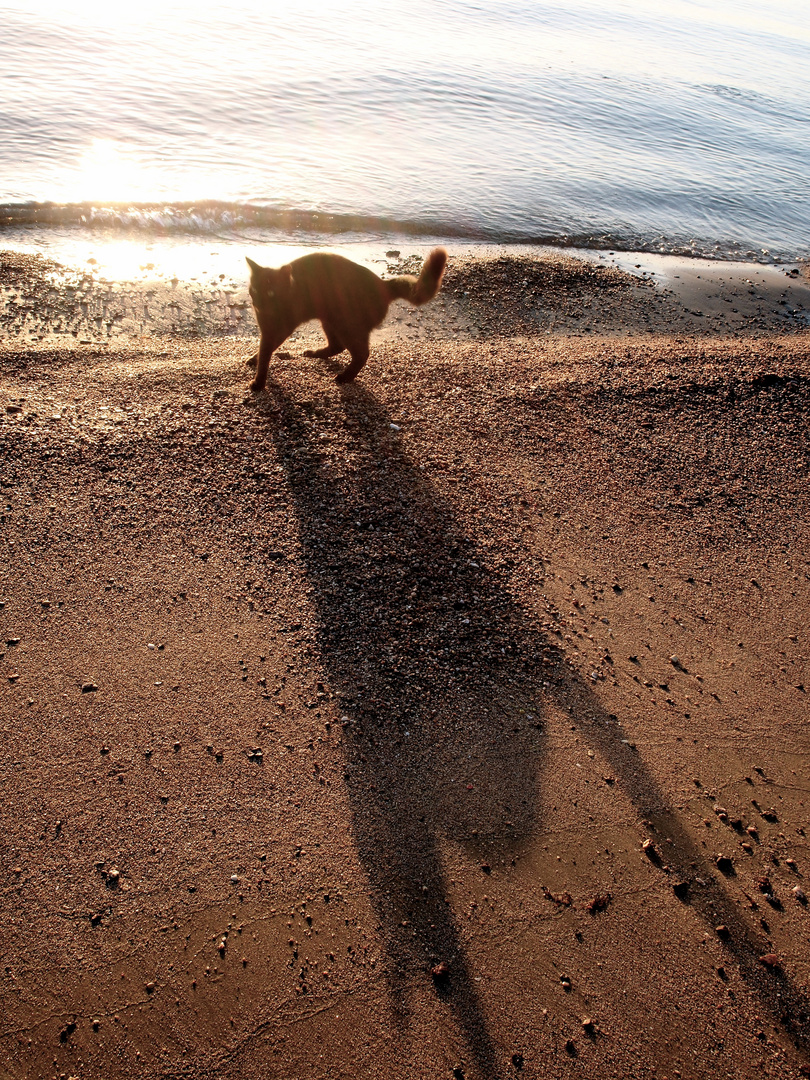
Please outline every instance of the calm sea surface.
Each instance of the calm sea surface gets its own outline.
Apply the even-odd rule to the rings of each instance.
[[[806,0],[564,0],[417,0],[381,6],[363,0],[211,3],[0,2],[0,241],[46,246],[56,236],[110,233],[154,237],[208,235],[228,240],[273,238],[322,243],[325,236],[409,236],[543,243],[765,259],[792,259],[810,254],[810,25]]]

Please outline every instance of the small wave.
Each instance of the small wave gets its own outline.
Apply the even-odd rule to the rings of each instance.
[[[93,233],[142,235],[150,240],[162,237],[212,237],[231,242],[248,240],[255,244],[304,240],[308,243],[328,243],[331,238],[373,241],[394,236],[423,240],[505,245],[509,244],[664,254],[727,260],[768,262],[793,261],[795,253],[757,249],[740,243],[697,237],[674,237],[661,234],[646,235],[632,231],[589,231],[557,229],[533,229],[531,220],[516,223],[513,219],[502,228],[439,218],[405,219],[355,213],[340,213],[243,203],[209,201],[192,203],[111,204],[31,202],[0,205],[0,238],[16,230],[49,229],[86,230]]]
[[[0,205],[0,228],[35,226],[48,227],[70,227],[163,233],[213,234],[254,229],[279,231],[288,234],[396,233],[419,236],[440,234],[452,238],[485,239],[481,231],[446,221],[416,221],[352,213],[337,213],[281,207],[209,201],[198,203],[155,204],[151,203],[99,205],[88,203],[63,204],[36,202]]]

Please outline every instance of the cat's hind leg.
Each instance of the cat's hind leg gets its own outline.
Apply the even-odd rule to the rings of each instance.
[[[359,341],[348,346],[351,357],[351,361],[336,377],[336,382],[342,385],[353,381],[365,365],[368,359],[370,348],[368,337],[363,342]]]
[[[328,359],[344,351],[346,347],[342,342],[332,326],[326,324],[322,324],[327,338],[327,346],[317,350],[306,350],[303,355],[306,357],[322,359]]]

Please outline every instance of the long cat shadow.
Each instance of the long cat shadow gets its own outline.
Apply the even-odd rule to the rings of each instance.
[[[451,1014],[467,1046],[474,1073],[491,1080],[501,1073],[476,984],[476,958],[466,951],[450,905],[447,852],[463,850],[484,864],[490,850],[501,858],[535,832],[534,817],[542,736],[534,710],[534,677],[546,643],[521,624],[521,613],[494,574],[484,569],[474,547],[424,474],[403,450],[384,408],[365,390],[354,386],[343,394],[343,421],[353,437],[350,461],[328,460],[306,413],[276,385],[267,386],[276,418],[273,433],[297,510],[301,547],[319,618],[319,650],[332,690],[341,699],[346,782],[353,814],[353,832],[388,956],[387,971],[394,1016],[404,1031],[410,1024],[408,1002],[411,993],[434,995]]]
[[[804,1056],[810,1047],[810,1000],[781,966],[760,962],[769,950],[766,936],[736,905],[717,869],[691,836],[613,714],[609,714],[591,688],[570,669],[556,668],[557,654],[484,562],[453,512],[400,443],[383,406],[365,390],[354,385],[342,393],[343,421],[352,438],[352,458],[337,464],[323,450],[310,416],[277,385],[267,384],[275,419],[272,431],[298,513],[301,547],[320,620],[319,643],[323,666],[342,705],[347,787],[352,808],[354,835],[389,958],[388,972],[395,1017],[405,1030],[409,1023],[407,995],[419,979],[451,1009],[480,1076],[495,1079],[501,1070],[476,986],[476,958],[466,952],[452,913],[447,866],[448,843],[483,862],[521,848],[541,827],[535,816],[543,753],[538,683],[546,670],[556,671],[550,694],[607,762],[642,819],[652,822],[650,854],[681,903],[689,903],[712,933],[721,925],[724,944],[746,983]]]

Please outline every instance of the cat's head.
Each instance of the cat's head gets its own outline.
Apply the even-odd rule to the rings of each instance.
[[[249,291],[254,307],[260,308],[270,306],[283,305],[291,290],[292,278],[292,267],[288,264],[277,269],[260,266],[251,259],[246,257],[250,270],[250,284]]]

